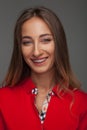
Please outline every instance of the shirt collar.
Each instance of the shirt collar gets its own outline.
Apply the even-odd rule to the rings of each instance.
[[[22,85],[27,94],[31,94],[33,89],[37,88],[33,82],[31,78],[29,78],[25,79],[22,83]],[[55,85],[52,90],[55,94],[55,95],[59,95],[58,94],[59,85]]]

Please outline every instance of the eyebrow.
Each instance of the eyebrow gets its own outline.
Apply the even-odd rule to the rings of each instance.
[[[41,34],[39,37],[41,38],[45,36],[52,36],[52,34]],[[24,38],[28,39],[32,39],[32,37],[30,36],[23,36],[22,39],[26,39]]]

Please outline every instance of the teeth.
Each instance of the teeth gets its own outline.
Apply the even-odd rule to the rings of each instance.
[[[38,60],[33,60],[33,62],[38,63],[44,62],[46,59],[46,58]]]

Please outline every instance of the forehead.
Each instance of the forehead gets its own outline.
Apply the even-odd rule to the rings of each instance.
[[[25,22],[23,23],[22,28],[22,36],[26,35],[37,36],[43,34],[47,33],[45,34],[51,34],[51,29],[50,31],[49,27],[45,21],[38,17],[35,16]]]

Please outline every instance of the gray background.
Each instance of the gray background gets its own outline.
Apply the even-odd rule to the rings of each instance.
[[[0,0],[0,82],[2,81],[7,71],[10,60],[12,54],[13,40],[13,33],[14,27],[16,20],[20,13],[20,11],[26,8],[37,5],[42,5],[47,7],[53,10],[59,17],[63,25],[65,30],[68,43],[70,58],[71,63],[72,67],[78,78],[82,83],[82,87],[84,91],[87,91],[87,80],[86,82],[87,76],[87,56],[86,52],[87,48],[87,1],[85,0],[6,0]]]

